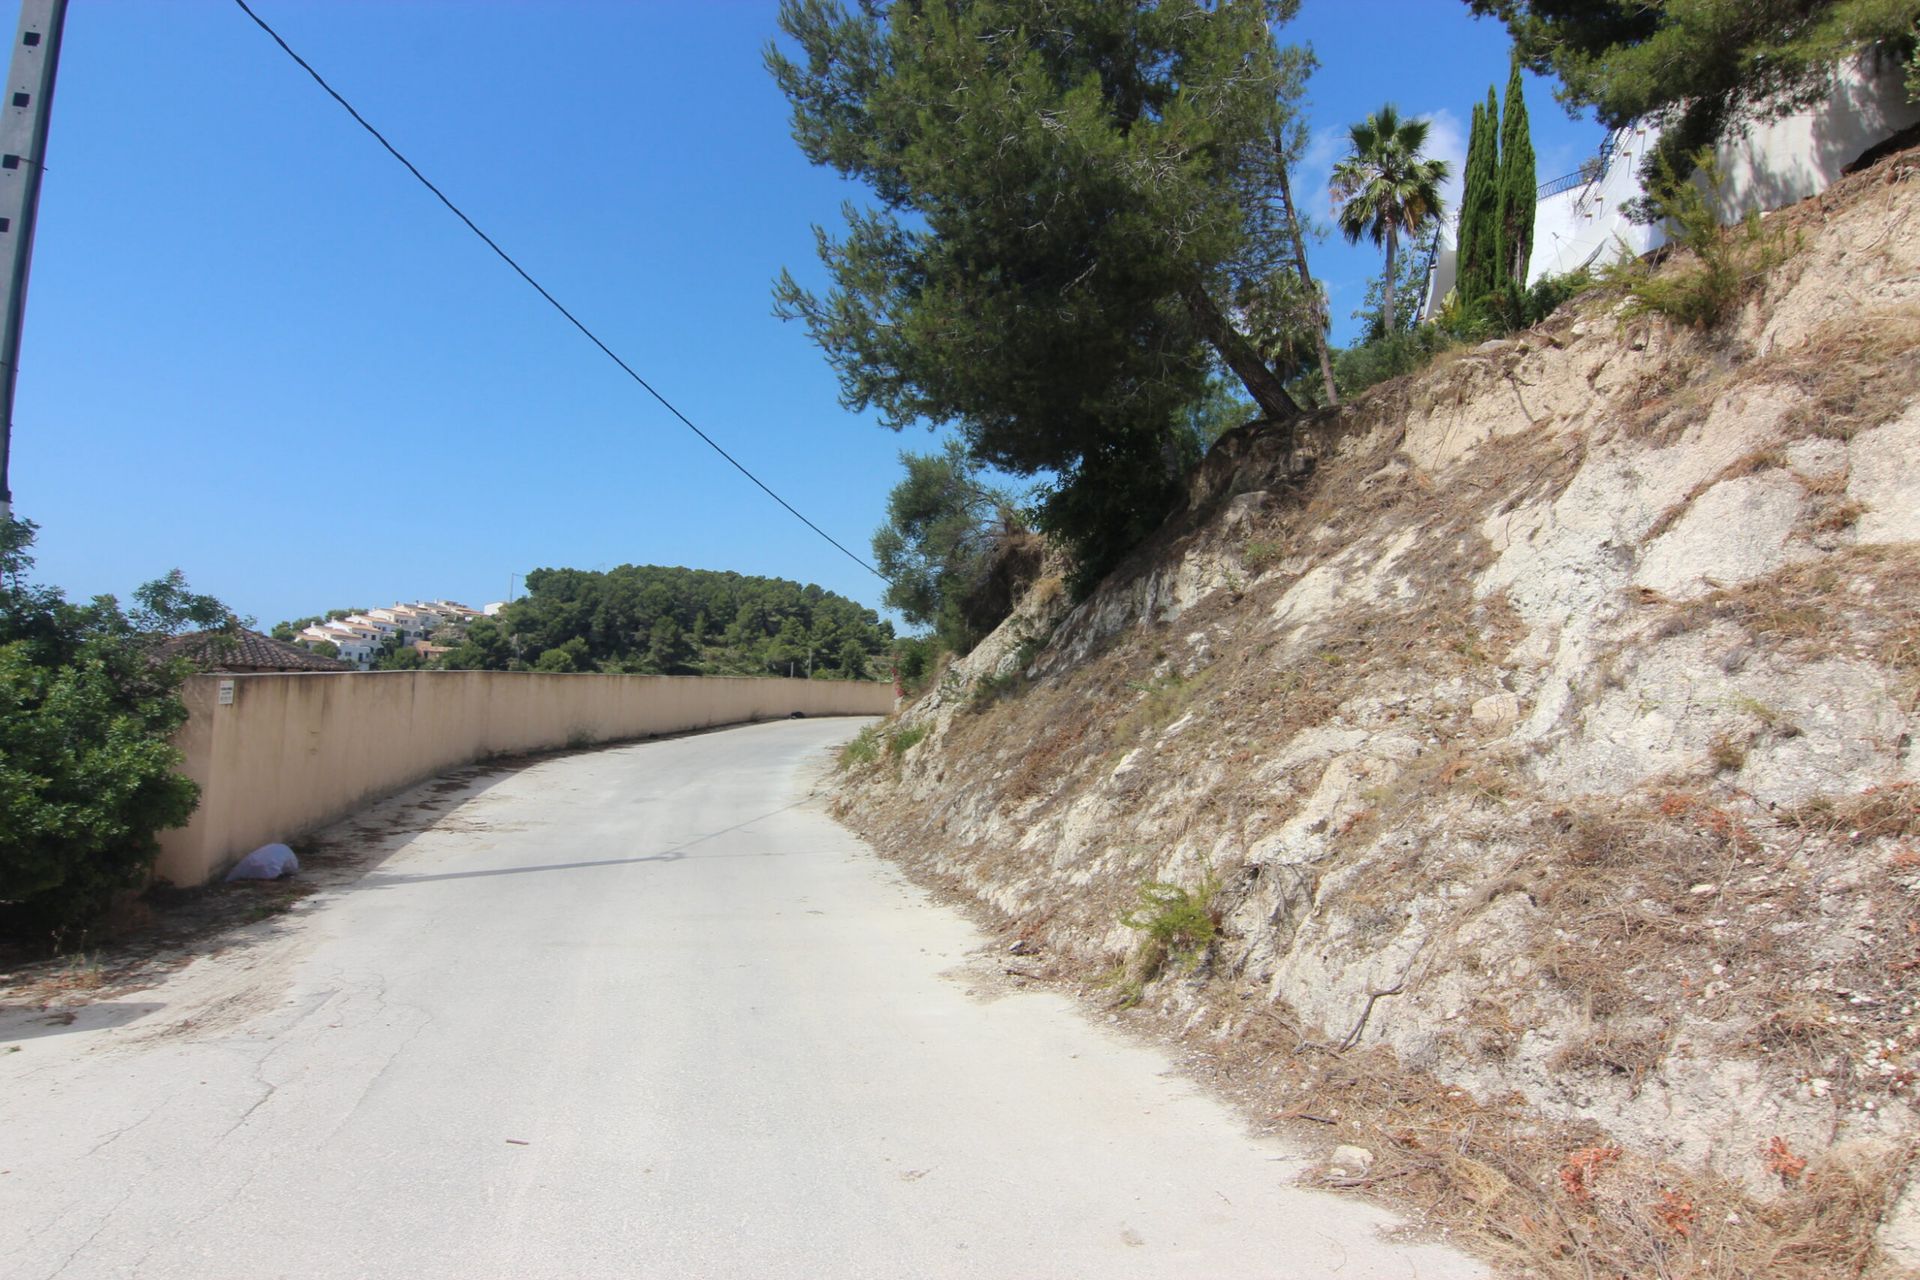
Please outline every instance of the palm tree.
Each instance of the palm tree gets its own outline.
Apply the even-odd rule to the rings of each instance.
[[[1421,156],[1427,138],[1428,122],[1417,119],[1402,120],[1392,103],[1350,128],[1352,153],[1334,167],[1331,188],[1338,205],[1337,222],[1349,242],[1357,243],[1363,234],[1385,249],[1386,268],[1382,319],[1385,332],[1394,332],[1396,250],[1401,232],[1411,238],[1443,212],[1438,187],[1449,174],[1446,162]]]

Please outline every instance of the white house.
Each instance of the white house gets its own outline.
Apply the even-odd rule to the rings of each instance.
[[[422,606],[440,613],[445,621],[451,622],[455,621],[466,622],[482,615],[479,611],[459,603],[445,600],[435,600]]]
[[[372,615],[388,622],[416,637],[430,634],[444,619],[434,611],[415,605],[397,604],[386,608],[371,610]]]
[[[403,625],[378,615],[379,610],[371,614],[351,614],[341,621],[354,626],[368,628],[377,632],[383,637],[396,635],[409,629]]]
[[[1811,105],[1773,119],[1756,119],[1731,128],[1714,149],[1722,175],[1718,213],[1729,224],[1752,212],[1778,209],[1823,191],[1870,149],[1920,122],[1920,107],[1908,99],[1899,60],[1869,52],[1836,67],[1825,96]],[[1639,256],[1659,247],[1668,239],[1661,227],[1636,224],[1626,216],[1625,206],[1643,195],[1638,170],[1661,136],[1658,124],[1643,123],[1613,131],[1597,159],[1579,172],[1541,185],[1527,283],[1615,260],[1623,253]],[[1451,220],[1430,268],[1421,316],[1436,312],[1454,287],[1456,264]]]
[[[321,642],[329,643],[335,646],[341,659],[363,667],[369,665],[380,646],[379,634],[365,628],[356,628],[336,622],[306,628],[298,635],[301,642],[310,645]]]

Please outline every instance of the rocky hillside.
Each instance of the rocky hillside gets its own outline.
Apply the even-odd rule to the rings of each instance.
[[[917,874],[973,903],[1017,951],[1023,978],[1077,985],[1119,1018],[1181,1035],[1196,1066],[1269,1122],[1339,1151],[1324,1180],[1396,1201],[1520,1275],[1888,1276],[1920,1263],[1920,1185],[1905,1187],[1920,1137],[1920,444],[1920,153],[1905,152],[1766,223],[1785,256],[1728,322],[1703,333],[1590,294],[1530,332],[1453,356],[1313,426],[1298,443],[1252,428],[1225,438],[1196,479],[1190,508],[1080,605],[1044,580],[1002,628],[848,766],[838,804],[846,819]]]

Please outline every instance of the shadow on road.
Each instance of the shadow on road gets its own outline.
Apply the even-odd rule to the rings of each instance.
[[[104,1029],[132,1022],[166,1006],[156,1002],[123,1002],[101,1001],[74,1008],[61,1008],[0,1004],[0,1043],[9,1043],[49,1036]]]
[[[428,874],[403,874],[372,871],[360,877],[351,887],[357,889],[393,887],[410,884],[614,866],[678,862],[692,856],[688,851],[699,845],[743,829],[803,805],[806,801],[798,801],[727,827],[692,838],[670,849],[657,853],[630,857]],[[715,853],[698,855],[704,857],[771,857],[782,856],[776,851],[766,853],[740,854]]]

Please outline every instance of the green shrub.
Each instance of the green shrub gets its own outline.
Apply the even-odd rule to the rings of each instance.
[[[1258,574],[1284,558],[1285,549],[1282,544],[1270,541],[1250,540],[1243,549],[1242,560],[1249,571]]]
[[[1405,332],[1386,335],[1365,344],[1341,351],[1334,358],[1335,378],[1343,398],[1350,399],[1378,384],[1425,367],[1439,354],[1461,344],[1459,339],[1436,324],[1425,324]]]
[[[134,610],[125,613],[111,595],[77,606],[51,588],[26,584],[35,527],[26,521],[0,522],[0,933],[57,946],[78,942],[119,890],[139,884],[157,852],[157,832],[185,824],[199,798],[196,785],[176,772],[181,757],[168,741],[187,716],[176,690],[190,670],[184,662],[160,662],[154,645],[165,635],[184,626],[235,623],[219,601],[190,593],[178,572],[137,589]]]
[[[888,737],[888,752],[896,760],[904,756],[906,752],[923,740],[930,733],[930,727],[924,723],[900,728]]]
[[[881,736],[878,726],[867,726],[856,737],[841,748],[838,758],[838,767],[843,771],[862,765],[870,764],[879,759]]]
[[[1120,918],[1123,926],[1146,934],[1142,963],[1137,964],[1135,978],[1149,982],[1170,960],[1188,970],[1196,966],[1216,937],[1217,926],[1210,907],[1219,884],[1211,875],[1194,891],[1166,882],[1149,882],[1139,887],[1137,906]]]
[[[1589,270],[1582,268],[1572,272],[1544,277],[1533,284],[1525,294],[1521,327],[1528,327],[1540,323],[1572,299],[1595,288],[1598,282]]]
[[[893,652],[894,675],[906,697],[916,697],[923,693],[938,670],[947,650],[935,636],[906,636],[896,640]]]
[[[1625,293],[1624,318],[1656,313],[1698,330],[1712,329],[1726,319],[1775,266],[1793,251],[1782,233],[1764,228],[1756,211],[1729,228],[1719,225],[1712,198],[1723,190],[1724,178],[1708,148],[1694,156],[1700,181],[1674,181],[1670,169],[1650,200],[1672,241],[1691,253],[1691,261],[1665,267],[1625,254],[1601,274],[1604,283]]]

